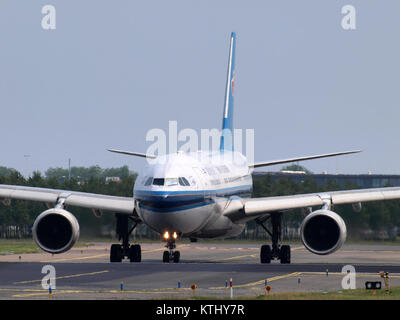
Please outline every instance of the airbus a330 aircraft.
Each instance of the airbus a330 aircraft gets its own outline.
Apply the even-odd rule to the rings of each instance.
[[[9,204],[11,199],[29,200],[45,202],[51,208],[38,215],[33,226],[33,237],[38,246],[45,251],[57,254],[69,250],[79,238],[79,223],[65,206],[77,206],[91,208],[97,217],[102,211],[115,213],[116,221],[116,233],[123,244],[112,244],[110,254],[110,262],[121,262],[126,256],[132,262],[141,262],[141,248],[139,244],[129,245],[129,236],[138,223],[142,223],[161,234],[166,242],[167,250],[163,254],[163,262],[180,262],[180,252],[175,250],[175,242],[178,238],[187,237],[194,241],[200,238],[217,238],[232,237],[240,234],[244,228],[247,221],[254,220],[262,226],[272,239],[272,245],[262,245],[260,253],[260,263],[269,263],[275,259],[283,263],[291,263],[290,246],[280,244],[281,232],[281,217],[283,213],[290,214],[290,209],[307,208],[309,213],[303,220],[300,230],[302,242],[307,249],[313,253],[323,255],[329,254],[339,249],[346,239],[346,226],[342,218],[332,210],[334,205],[350,203],[356,211],[361,210],[361,202],[400,198],[400,188],[385,188],[327,192],[311,194],[257,198],[251,198],[252,186],[251,169],[259,167],[334,156],[359,152],[351,151],[256,163],[248,163],[244,156],[233,149],[232,133],[233,127],[233,96],[236,35],[231,33],[222,132],[219,151],[207,152],[179,152],[158,157],[134,152],[114,150],[108,151],[160,160],[148,164],[144,171],[139,174],[135,182],[133,197],[122,197],[22,186],[0,185],[0,198],[4,204]],[[263,224],[269,219],[272,226],[271,231]],[[312,207],[320,207],[316,211],[312,211]],[[134,223],[130,227],[129,220]]]

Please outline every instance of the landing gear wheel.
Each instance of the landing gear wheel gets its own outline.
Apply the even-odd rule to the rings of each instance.
[[[180,253],[181,252],[173,250],[177,247],[175,242],[178,236],[177,232],[175,232],[171,233],[173,237],[170,237],[168,232],[165,232],[163,237],[166,241],[167,242],[165,246],[168,250],[164,251],[163,254],[163,262],[165,263],[173,261],[174,263],[178,263],[180,259]]]
[[[121,262],[122,260],[122,256],[123,252],[122,247],[120,244],[112,244],[110,252],[110,262]]]
[[[136,245],[137,247],[137,261],[135,262],[141,262],[141,247],[140,245]]]
[[[272,256],[271,247],[268,245],[262,245],[260,252],[260,259],[261,263],[270,263],[271,261]]]
[[[280,245],[281,238],[282,234],[281,229],[281,218],[282,212],[271,212],[267,217],[262,220],[257,218],[255,221],[266,231],[271,238],[272,242],[272,246],[264,245],[261,248],[260,257],[261,263],[270,263],[273,259],[279,260],[283,264],[290,264],[291,260],[290,247],[289,245]],[[268,220],[270,220],[272,227],[272,232],[263,224]]]
[[[169,263],[169,253],[168,251],[164,251],[163,254],[163,262],[165,263]]]
[[[280,249],[280,260],[281,264],[290,264],[291,257],[290,246],[288,245],[282,245]]]
[[[140,245],[131,245],[129,249],[129,256],[130,262],[141,262],[141,249]]]
[[[178,263],[180,259],[180,253],[179,251],[175,251],[173,255],[173,261],[174,263]]]
[[[133,230],[135,229],[139,222],[135,220],[133,216],[129,216],[124,214],[115,214],[116,220],[116,232],[118,240],[122,240],[122,244],[112,244],[110,252],[110,262],[122,262],[122,259],[127,258],[132,262],[141,262],[141,249],[140,245],[129,245],[129,237]],[[133,220],[134,224],[132,227],[129,227],[129,220]]]

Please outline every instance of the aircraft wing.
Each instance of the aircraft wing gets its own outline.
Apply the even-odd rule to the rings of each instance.
[[[142,153],[128,151],[112,149],[107,149],[107,151],[115,153],[127,155],[141,157],[152,159],[154,159],[157,157],[155,156]]]
[[[242,199],[242,215],[235,215],[231,217],[237,220],[247,220],[261,216],[264,214],[276,211],[286,211],[292,209],[303,208],[317,206],[322,206],[325,204],[331,205],[348,204],[354,204],[363,202],[400,199],[400,187],[389,187],[387,188],[363,189],[339,191],[325,192],[310,194],[305,194],[282,196],[267,197]]]
[[[337,156],[344,155],[352,154],[361,152],[361,150],[355,150],[351,151],[348,151],[332,153],[307,156],[293,158],[276,160],[254,163],[249,165],[249,168],[255,168],[269,166],[280,164],[295,162],[309,160],[324,158]]]
[[[0,185],[0,200],[6,201],[11,199],[22,200],[28,200],[55,204],[60,200],[64,200],[64,204],[67,205],[75,206],[99,210],[111,211],[117,213],[134,214],[134,199],[131,197],[122,197],[80,192],[35,187],[8,185]]]

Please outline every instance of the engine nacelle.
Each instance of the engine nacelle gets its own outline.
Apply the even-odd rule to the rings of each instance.
[[[301,239],[304,245],[310,252],[321,255],[331,254],[340,248],[346,240],[347,232],[345,223],[339,215],[331,211],[322,209],[313,212],[304,218],[300,230]]]
[[[70,249],[75,244],[79,237],[79,225],[77,219],[69,212],[60,208],[52,208],[41,213],[35,220],[32,231],[34,240],[41,249],[47,252],[56,254],[64,252]]]

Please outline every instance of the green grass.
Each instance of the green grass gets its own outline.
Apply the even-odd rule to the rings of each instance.
[[[41,251],[38,247],[33,241],[25,240],[6,240],[2,239],[1,241],[0,239],[0,255],[17,254],[33,253],[37,253]]]
[[[0,239],[0,255],[17,254],[38,253],[43,252],[36,244],[33,240],[27,239]],[[75,245],[75,247],[83,247],[90,246],[93,244],[88,241],[78,241]]]
[[[389,289],[389,294],[387,295],[384,288],[380,290],[376,290],[376,294],[373,294],[372,290],[361,289],[349,290],[334,291],[325,293],[320,292],[302,293],[282,293],[270,294],[269,296],[261,295],[254,298],[260,300],[276,299],[277,300],[400,300],[400,287],[394,287]]]
[[[234,297],[235,300],[400,300],[400,287],[391,287],[387,296],[384,287],[380,290],[376,290],[376,294],[374,295],[371,290],[360,289],[350,290],[335,291],[323,293],[319,292],[301,293],[303,292],[271,293],[268,295],[248,296]],[[196,296],[193,299],[200,300],[230,300],[230,298],[226,297]]]

